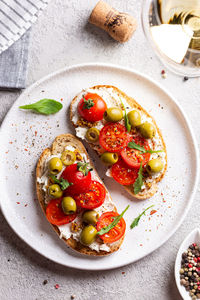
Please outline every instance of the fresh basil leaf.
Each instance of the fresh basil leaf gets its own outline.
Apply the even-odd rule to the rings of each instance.
[[[108,232],[117,225],[120,220],[123,216],[130,206],[129,204],[125,209],[119,216],[113,217],[113,222],[111,222],[108,226],[104,227],[99,231],[97,233],[98,235],[102,235]]]
[[[147,150],[143,147],[137,144],[133,141],[128,143],[128,147],[134,149],[141,151],[143,153],[149,153],[153,154],[151,153],[156,153],[163,152],[163,150],[154,150],[156,151],[152,150]]]
[[[142,162],[141,162],[138,174],[138,176],[134,184],[134,194],[138,194],[141,190],[141,188],[143,184],[143,177],[142,173],[143,169],[142,166]]]
[[[56,176],[52,175],[50,175],[50,176],[54,182],[54,183],[58,184],[61,188],[61,190],[65,190],[66,189],[70,186],[74,184],[73,183],[69,183],[68,181],[61,177],[59,180]]]
[[[29,109],[37,113],[47,115],[53,114],[57,113],[61,108],[62,110],[63,105],[59,102],[52,99],[42,99],[35,103],[27,105],[21,106],[18,108],[23,109]]]
[[[147,152],[146,151],[143,147],[137,144],[133,141],[128,143],[128,147],[134,149],[141,151],[143,153]]]
[[[124,116],[125,126],[128,132],[130,132],[131,128],[131,125],[128,118],[126,111],[126,109],[121,99],[120,97],[120,99],[121,103],[124,110]]]
[[[82,172],[84,176],[87,176],[89,172],[90,171],[91,171],[94,169],[90,167],[89,164],[89,163],[78,162],[77,165],[77,167],[78,171]]]
[[[94,100],[93,100],[90,98],[86,100],[83,94],[84,106],[83,104],[83,109],[88,109],[88,110],[94,106]]]
[[[155,205],[152,205],[150,206],[142,212],[139,216],[134,219],[130,226],[131,230],[132,229],[137,226],[138,226],[138,224],[142,216],[146,214],[144,213],[149,209]]]

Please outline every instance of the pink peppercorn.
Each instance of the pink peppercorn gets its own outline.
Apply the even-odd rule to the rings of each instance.
[[[59,284],[56,284],[55,287],[55,289],[58,289],[60,287]]]
[[[188,264],[188,267],[191,268],[194,266],[192,264]]]

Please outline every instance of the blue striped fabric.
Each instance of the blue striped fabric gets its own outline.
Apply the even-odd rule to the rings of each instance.
[[[0,54],[7,49],[25,33],[37,19],[37,18],[41,11],[45,8],[49,1],[50,0],[0,0]]]

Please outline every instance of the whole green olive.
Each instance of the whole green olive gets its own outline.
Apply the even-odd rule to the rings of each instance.
[[[53,184],[49,186],[48,191],[49,195],[54,198],[58,198],[62,197],[63,193],[63,192],[58,184]]]
[[[61,160],[57,157],[54,157],[50,159],[48,163],[48,167],[51,174],[55,175],[61,172],[62,170],[63,165]]]
[[[66,197],[64,197],[61,204],[62,205],[62,209],[64,213],[68,215],[69,214],[75,213],[77,209],[76,203],[74,199],[72,197],[68,196]]]
[[[97,128],[93,127],[91,128],[89,128],[86,133],[86,139],[90,142],[97,142],[99,138],[99,130]]]
[[[104,164],[108,165],[112,165],[118,161],[118,155],[117,153],[105,152],[101,155],[101,159]]]
[[[130,123],[132,127],[136,127],[140,125],[141,125],[141,117],[140,113],[136,110],[131,110],[133,111],[130,111],[127,115]]]
[[[73,164],[74,164],[74,163],[76,160],[76,154],[72,151],[66,150],[62,153],[61,158],[61,160],[63,164],[67,166]]]
[[[91,225],[87,225],[89,226],[84,227],[81,233],[80,238],[81,243],[85,245],[89,245],[94,242],[94,241],[96,237],[97,231],[95,227]]]
[[[111,107],[107,109],[104,113],[104,119],[109,122],[116,122],[120,121],[123,117],[123,113],[122,109],[121,109],[117,107]]]
[[[146,166],[146,168],[149,174],[152,174],[160,172],[163,168],[164,167],[163,163],[161,159],[157,158],[158,159],[153,159],[148,162]]]
[[[94,210],[90,210],[92,211],[86,211],[83,215],[82,217],[84,222],[88,224],[94,225],[95,226],[98,220],[99,216],[99,214]]]
[[[145,122],[141,124],[138,128],[142,136],[147,139],[152,138],[155,136],[155,129],[154,125],[148,122]]]

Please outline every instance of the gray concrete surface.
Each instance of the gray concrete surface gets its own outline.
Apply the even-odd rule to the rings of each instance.
[[[0,215],[0,300],[68,300],[72,295],[76,295],[75,300],[104,300],[108,299],[147,300],[180,300],[173,273],[176,253],[182,240],[191,230],[199,225],[200,205],[200,188],[196,194],[193,204],[183,224],[170,240],[163,246],[152,254],[138,262],[119,269],[102,272],[87,272],[75,270],[60,266],[41,256],[19,239],[9,227],[1,212]],[[200,122],[199,118],[200,110],[200,79],[196,78],[183,82],[183,78],[167,72],[167,78],[163,79],[160,74],[164,67],[157,59],[147,43],[143,34],[140,22],[141,1],[113,0],[107,1],[122,11],[130,12],[138,19],[139,25],[137,30],[131,41],[123,45],[119,44],[111,39],[107,34],[87,23],[88,16],[96,1],[82,0],[52,0],[44,12],[33,27],[29,60],[29,66],[27,82],[28,86],[45,75],[62,67],[83,62],[110,62],[129,67],[147,74],[165,86],[178,100],[190,119],[198,140],[200,144]],[[2,121],[11,105],[19,97],[20,92],[0,92],[0,120]],[[43,285],[44,279],[48,279],[48,283]],[[59,288],[55,289],[55,284],[59,284]]]

